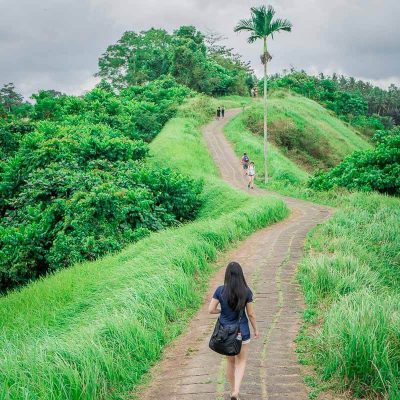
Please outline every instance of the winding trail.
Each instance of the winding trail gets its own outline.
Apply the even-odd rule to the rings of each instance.
[[[303,245],[307,232],[316,225],[325,221],[331,213],[330,208],[292,198],[279,196],[286,202],[291,211],[290,218],[258,231],[245,240],[235,249],[226,253],[218,263],[222,267],[230,260],[236,260],[243,266],[246,277],[255,295],[255,307],[261,338],[250,342],[249,360],[241,390],[241,400],[304,400],[308,398],[307,392],[296,356],[294,343],[300,324],[301,312],[304,307],[301,294],[295,278],[296,267],[303,255]],[[221,268],[210,282],[209,290],[204,299],[204,303],[191,322],[188,328],[165,352],[163,359],[152,371],[152,382],[140,396],[140,400],[204,400],[227,399],[229,389],[224,377],[225,359],[209,350],[208,343],[216,318],[207,312],[208,302],[217,286],[223,282],[224,268]],[[204,138],[215,161],[220,169],[222,178],[234,187],[247,190],[246,181],[241,173],[239,161],[223,133],[223,125],[241,110],[227,110],[224,120],[214,121],[204,127]],[[263,190],[256,188],[250,192],[255,195],[266,194]]]

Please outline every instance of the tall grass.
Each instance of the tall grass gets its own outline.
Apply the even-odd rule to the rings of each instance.
[[[349,194],[347,203],[325,224],[317,228],[308,240],[308,255],[302,262],[299,273],[299,279],[302,285],[308,307],[306,314],[309,326],[319,326],[315,333],[311,328],[303,343],[308,350],[310,360],[316,367],[322,379],[333,382],[335,388],[350,390],[355,397],[364,396],[372,398],[379,396],[393,400],[400,398],[400,206],[400,200],[376,194]]]
[[[76,265],[35,282],[0,299],[0,399],[118,399],[131,397],[143,376],[159,358],[164,346],[180,333],[200,304],[209,276],[215,269],[212,264],[220,252],[257,229],[281,219],[288,215],[284,202],[268,197],[254,198],[230,188],[217,178],[217,171],[202,141],[198,123],[206,121],[211,111],[206,101],[197,99],[185,106],[177,119],[171,120],[151,146],[154,163],[167,164],[204,181],[203,206],[198,220],[190,224],[156,233],[118,253],[93,262]]]

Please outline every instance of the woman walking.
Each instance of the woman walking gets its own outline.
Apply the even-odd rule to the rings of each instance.
[[[224,285],[218,287],[215,292],[209,306],[209,312],[212,314],[220,314],[219,321],[222,326],[234,326],[239,324],[239,331],[238,338],[241,338],[242,342],[241,350],[239,354],[235,356],[227,356],[227,368],[226,373],[231,389],[231,400],[239,400],[239,393],[247,362],[248,349],[248,345],[250,341],[250,332],[248,320],[249,318],[253,329],[255,339],[259,336],[253,304],[253,295],[245,280],[242,269],[239,263],[235,262],[230,262],[226,268]],[[217,308],[220,304],[220,309]]]
[[[256,172],[254,162],[250,162],[248,169],[248,178],[249,176],[248,188],[254,189],[254,179]]]
[[[217,109],[216,114],[217,119],[219,119],[221,115],[221,110],[220,105]]]

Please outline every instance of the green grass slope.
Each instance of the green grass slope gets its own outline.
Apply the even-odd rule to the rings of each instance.
[[[338,158],[342,159],[347,155],[356,150],[368,149],[370,146],[351,126],[341,120],[332,112],[328,110],[318,103],[308,98],[292,93],[276,91],[271,97],[270,108],[271,106],[270,116],[271,124],[280,119],[288,118],[292,120],[298,128],[304,131],[312,131],[317,139],[325,139]]]
[[[225,127],[225,133],[227,137],[233,144],[235,151],[239,157],[245,152],[249,155],[251,160],[255,163],[257,172],[256,180],[260,181],[262,176],[264,176],[263,145],[263,141],[262,137],[254,134],[247,129],[244,123],[244,117],[242,113],[232,119]],[[287,181],[296,184],[304,183],[310,175],[293,161],[288,158],[278,147],[269,142],[268,154],[269,160],[269,174],[275,181]]]
[[[400,242],[400,200],[379,194],[355,193],[341,196],[340,202],[336,199],[339,209],[327,223],[317,227],[309,236],[306,246],[307,255],[300,265],[299,279],[303,289],[307,306],[303,331],[299,338],[301,362],[316,366],[317,376],[312,386],[312,398],[317,399],[320,392],[327,388],[343,391],[355,398],[396,400],[400,398]]]
[[[304,97],[284,91],[274,91],[269,95],[268,106],[269,138],[271,144],[271,175],[280,174],[282,169],[278,166],[284,164],[285,170],[294,172],[291,164],[286,159],[293,161],[302,169],[310,172],[318,168],[324,168],[331,167],[339,163],[342,159],[356,150],[362,150],[372,147],[353,128],[316,102]],[[253,132],[260,143],[262,143],[263,127],[263,110],[260,98],[247,105],[245,112],[238,118],[241,122],[236,122],[239,130]],[[295,173],[299,179],[302,174]],[[238,104],[240,99],[235,99]]]
[[[283,202],[275,198],[254,198],[229,187],[218,179],[217,170],[204,145],[198,125],[208,120],[213,110],[208,99],[193,99],[182,108],[179,117],[170,121],[151,145],[153,162],[176,168],[187,174],[204,180],[203,206],[197,221],[186,225],[156,233],[118,253],[93,262],[76,265],[35,282],[26,287],[0,298],[0,399],[77,399],[81,400],[130,398],[146,372],[158,359],[164,346],[180,333],[188,320],[198,308],[217,254],[257,229],[284,218],[289,213]]]

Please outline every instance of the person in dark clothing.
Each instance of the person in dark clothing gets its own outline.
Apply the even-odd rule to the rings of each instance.
[[[249,320],[253,328],[254,334],[254,338],[258,338],[259,336],[253,302],[253,295],[251,290],[247,285],[242,269],[239,263],[235,262],[230,262],[226,268],[224,284],[216,289],[212,299],[209,305],[209,312],[212,314],[220,314],[219,318],[221,325],[226,326],[239,324],[239,330],[238,339],[243,341],[240,353],[236,356],[227,356],[227,367],[226,374],[231,387],[231,400],[239,400],[239,392],[246,366],[250,337]],[[241,310],[246,310],[240,320]]]
[[[222,106],[221,109],[221,114],[222,118],[224,118],[225,110],[224,106]]]
[[[221,115],[221,109],[219,106],[217,109],[216,116],[217,114],[217,119],[219,119]]]
[[[250,161],[248,156],[247,153],[244,153],[242,158],[241,160],[242,168],[243,166],[244,175],[247,175],[248,173],[248,169]]]

